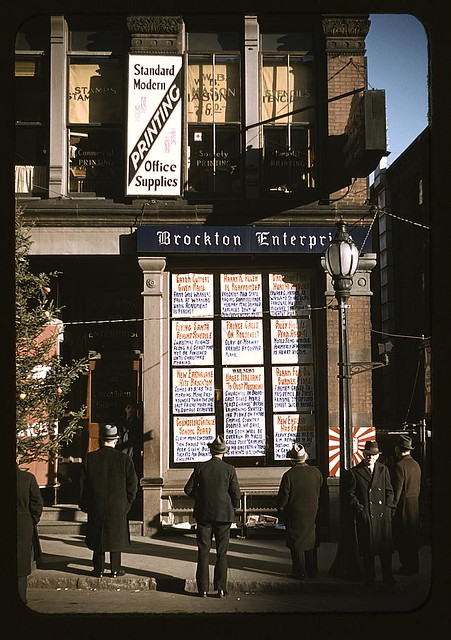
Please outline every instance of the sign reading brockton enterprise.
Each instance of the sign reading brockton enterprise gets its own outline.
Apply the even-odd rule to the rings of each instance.
[[[128,95],[127,172],[126,194],[132,196],[172,196],[181,194],[182,111],[182,56],[129,55]]]
[[[323,253],[333,239],[336,229],[333,227],[214,227],[193,225],[187,226],[162,226],[155,225],[137,227],[137,253],[157,253],[161,255],[168,253],[233,253],[237,254],[246,253]],[[357,247],[361,249],[369,227],[356,227],[349,231]],[[371,246],[367,239],[367,247]]]

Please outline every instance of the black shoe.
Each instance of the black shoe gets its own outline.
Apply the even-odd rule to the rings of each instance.
[[[111,575],[113,578],[118,577],[124,576],[127,573],[123,570],[117,570],[119,571],[115,571],[111,572]]]
[[[219,598],[223,598],[228,596],[228,592],[227,591],[223,589],[219,589],[217,593],[217,597]]]
[[[207,592],[205,591],[199,591],[198,593],[199,597],[201,597],[206,598],[207,596]]]
[[[103,571],[93,570],[91,573],[93,577],[95,577],[100,578],[104,576]]]

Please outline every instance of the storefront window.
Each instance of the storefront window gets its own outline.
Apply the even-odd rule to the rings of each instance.
[[[188,191],[200,193],[221,193],[236,192],[241,188],[240,139],[240,66],[239,55],[219,54],[189,55],[187,83],[188,155]]]
[[[229,446],[228,456],[236,466],[269,465],[282,463],[294,441],[302,442],[312,458],[316,458],[313,341],[311,320],[308,310],[310,303],[310,274],[304,272],[174,273],[172,277],[171,306],[171,370],[172,374],[171,455],[172,464],[189,466],[210,456],[207,444],[218,434],[224,434]]]
[[[314,137],[315,109],[310,107],[315,103],[313,57],[310,53],[304,55],[264,55],[262,59],[261,110],[263,124],[264,145],[263,188],[265,192],[296,194],[315,188],[314,161]]]

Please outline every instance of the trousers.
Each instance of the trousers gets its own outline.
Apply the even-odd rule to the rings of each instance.
[[[93,551],[93,562],[94,570],[100,572],[104,572],[105,566],[105,552],[101,552]],[[111,572],[118,572],[121,568],[121,551],[109,551],[110,557],[110,566]]]
[[[209,556],[213,538],[214,535],[216,550],[216,557],[214,571],[214,579],[213,583],[215,591],[221,589],[226,590],[227,582],[227,554],[230,537],[230,522],[202,521],[204,522],[197,522],[197,540],[198,552],[196,576],[196,580],[198,591],[209,591]]]
[[[303,578],[306,572],[309,577],[314,578],[317,576],[317,550],[313,549],[302,551],[295,549],[291,549],[292,569],[292,574],[299,578]]]

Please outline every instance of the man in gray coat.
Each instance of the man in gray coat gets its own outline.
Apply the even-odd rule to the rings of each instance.
[[[393,521],[393,529],[394,545],[398,552],[401,565],[399,573],[403,575],[416,575],[419,570],[419,557],[418,552],[420,544],[419,499],[421,484],[421,470],[420,466],[410,453],[413,448],[411,438],[405,434],[398,436],[395,446],[395,452],[397,459],[392,471],[392,482],[394,493],[394,502],[396,509]]]
[[[126,574],[121,568],[121,551],[130,544],[130,537],[128,521],[128,513],[136,494],[138,481],[132,460],[127,454],[114,450],[119,438],[116,426],[107,424],[103,431],[103,447],[87,454],[81,469],[80,480],[80,508],[88,514],[86,537],[86,544],[93,552],[93,576],[102,578],[105,568],[105,552],[109,550],[111,574],[114,578]]]
[[[278,512],[286,527],[286,546],[291,550],[292,568],[291,577],[303,580],[306,574],[313,579],[317,574],[316,549],[316,517],[318,512],[320,491],[323,481],[322,475],[318,468],[305,464],[309,456],[302,444],[294,443],[292,449],[287,453],[287,457],[291,458],[292,468],[282,476],[279,489],[277,503]]]
[[[349,470],[349,494],[350,506],[355,516],[358,547],[363,560],[365,581],[368,585],[375,581],[375,555],[380,557],[383,582],[387,585],[395,584],[391,568],[393,548],[392,535],[392,520],[394,509],[393,491],[388,468],[378,461],[380,453],[377,441],[367,441],[363,450],[364,460]]]
[[[198,557],[196,576],[198,592],[201,597],[206,597],[209,586],[209,557],[212,541],[214,534],[216,546],[216,561],[214,571],[214,587],[219,598],[227,596],[227,554],[230,536],[230,527],[234,517],[235,509],[239,506],[241,494],[235,468],[231,465],[224,462],[223,457],[228,449],[223,437],[219,435],[208,445],[212,454],[211,459],[201,464],[194,470],[185,486],[184,490],[187,495],[193,498],[195,502],[193,514],[197,524],[197,535]]]

